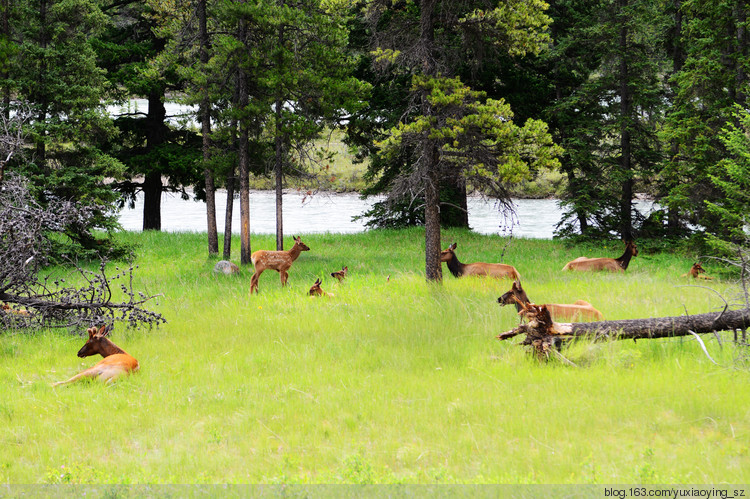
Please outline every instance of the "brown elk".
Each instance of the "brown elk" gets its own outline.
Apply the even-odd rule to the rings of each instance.
[[[108,384],[114,381],[121,376],[129,374],[139,369],[139,364],[137,360],[109,340],[106,336],[106,329],[104,325],[98,331],[96,327],[88,328],[89,339],[76,355],[81,358],[98,354],[102,355],[104,358],[92,367],[85,370],[65,381],[55,383],[53,386],[65,385],[83,379],[97,379]]]
[[[540,305],[545,306],[554,320],[562,320],[571,322],[578,318],[589,320],[603,320],[603,315],[589,303],[583,300],[579,300],[571,304],[556,304],[552,303]],[[526,293],[523,289],[520,282],[516,280],[512,285],[511,290],[507,292],[497,299],[501,306],[514,304],[520,316],[524,314],[531,302]]]
[[[627,241],[625,251],[622,256],[616,259],[610,258],[594,258],[580,257],[567,263],[562,270],[589,271],[600,271],[604,270],[612,272],[624,272],[627,268],[632,257],[637,256],[638,252],[636,245],[633,241]]]
[[[344,266],[340,271],[337,271],[330,274],[331,276],[335,278],[340,282],[347,276],[348,270],[348,266]]]
[[[457,243],[454,243],[440,253],[440,262],[445,262],[450,272],[456,277],[469,276],[467,275],[486,276],[496,278],[520,279],[520,275],[514,267],[510,265],[495,263],[484,263],[480,262],[468,264],[464,264],[459,261],[455,253]]]
[[[689,272],[681,276],[684,277],[689,277],[697,279],[712,280],[714,278],[706,275],[703,275],[706,271],[702,266],[700,262],[695,262],[692,266]]]
[[[27,317],[31,315],[29,311],[25,309],[18,309],[11,307],[8,303],[3,303],[0,307],[4,313],[22,316],[26,316]]]
[[[309,296],[322,296],[333,297],[334,295],[333,293],[329,293],[322,290],[321,285],[322,281],[318,278],[314,284],[309,291]]]
[[[255,268],[255,271],[251,278],[251,284],[250,293],[258,292],[258,284],[259,278],[262,272],[268,269],[272,269],[279,272],[282,286],[285,286],[288,278],[288,270],[299,256],[302,251],[308,251],[311,249],[303,243],[300,237],[294,237],[295,244],[290,250],[284,251],[272,251],[260,250],[252,253],[251,260]]]

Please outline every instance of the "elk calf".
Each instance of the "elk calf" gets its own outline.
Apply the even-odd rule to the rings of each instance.
[[[300,237],[294,237],[295,244],[289,251],[272,251],[260,250],[252,253],[251,260],[255,268],[255,271],[251,278],[251,284],[250,293],[258,292],[258,284],[259,278],[262,272],[268,269],[272,269],[279,272],[282,286],[285,286],[288,278],[288,270],[299,256],[302,251],[308,251],[311,249],[303,243]]]
[[[440,262],[445,262],[450,272],[456,277],[469,276],[467,275],[486,276],[496,278],[520,279],[520,275],[514,267],[510,265],[495,263],[486,263],[480,262],[468,264],[464,264],[459,261],[455,253],[458,243],[454,243],[440,253]]]
[[[692,266],[689,272],[680,277],[689,277],[697,279],[712,280],[714,278],[706,275],[702,275],[706,272],[702,266],[700,262],[695,262]]]
[[[604,270],[612,272],[624,272],[628,267],[631,258],[638,255],[637,247],[633,241],[627,241],[625,251],[622,256],[616,259],[610,258],[594,258],[580,257],[567,263],[562,270],[587,271],[600,271]]]
[[[311,296],[322,296],[333,297],[334,295],[333,293],[329,293],[322,290],[321,285],[322,281],[318,278],[310,289],[308,294]]]
[[[98,330],[94,327],[88,328],[89,339],[79,351],[77,355],[81,358],[98,354],[102,355],[104,358],[92,367],[87,369],[65,381],[55,383],[53,386],[65,385],[83,379],[97,379],[108,384],[114,381],[119,377],[136,371],[140,368],[138,361],[110,341],[106,336],[105,325]]]
[[[348,266],[344,266],[340,271],[337,271],[330,274],[331,276],[335,278],[340,282],[345,278],[348,272]]]

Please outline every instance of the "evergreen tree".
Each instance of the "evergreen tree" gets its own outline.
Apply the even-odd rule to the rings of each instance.
[[[113,137],[116,132],[103,104],[108,87],[104,72],[98,67],[92,41],[108,22],[97,2],[92,0],[20,0],[3,6],[3,35],[6,60],[2,82],[5,115],[10,111],[10,95],[19,104],[30,107],[33,116],[29,126],[29,139],[34,145],[33,154],[8,166],[24,174],[32,183],[32,189],[42,201],[53,196],[96,206],[111,205],[116,196],[104,182],[106,178],[118,178],[122,173],[122,164],[103,151],[102,144]],[[111,214],[99,210],[88,227],[71,227],[67,233],[73,240],[87,248],[100,248],[88,230],[94,226],[112,229],[116,221]]]
[[[554,157],[561,151],[552,145],[544,123],[529,119],[522,128],[514,124],[509,106],[502,100],[487,99],[485,94],[473,90],[451,75],[462,61],[469,60],[486,47],[514,55],[538,52],[550,41],[545,31],[550,20],[543,12],[546,5],[542,2],[505,2],[499,5],[482,1],[460,3],[435,0],[392,2],[383,0],[370,2],[368,8],[377,64],[393,64],[402,72],[411,75],[411,112],[381,141],[382,154],[387,158],[408,155],[409,171],[401,171],[391,186],[390,195],[401,199],[406,192],[417,192],[424,196],[425,216],[425,264],[427,280],[440,280],[442,276],[439,258],[440,248],[440,190],[446,179],[460,177],[494,189],[498,198],[507,200],[504,183],[528,176],[529,164],[555,165]]]
[[[710,210],[704,201],[719,202],[726,194],[712,178],[726,178],[726,172],[720,167],[722,159],[729,155],[726,142],[721,138],[721,132],[732,118],[735,104],[745,106],[747,101],[750,60],[748,56],[747,13],[745,2],[736,1],[716,2],[686,0],[677,4],[681,23],[680,49],[684,55],[672,80],[674,88],[674,102],[667,116],[664,139],[673,145],[672,151],[661,172],[663,200],[671,215],[672,225],[676,229],[678,221],[711,230],[722,223],[715,210]]]

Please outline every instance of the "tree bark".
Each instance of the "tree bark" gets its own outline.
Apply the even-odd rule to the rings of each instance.
[[[244,120],[240,120],[239,149],[240,202],[240,211],[241,225],[240,238],[241,246],[240,255],[241,265],[251,264],[250,225],[249,182],[249,153],[248,149],[249,131],[249,124]],[[247,79],[247,75],[244,69],[240,67],[238,84],[239,92],[239,108],[244,112],[249,103]],[[240,22],[240,39],[243,43],[246,41],[247,29],[244,20]]]
[[[621,160],[621,170],[624,178],[623,182],[620,202],[621,236],[624,240],[629,241],[633,239],[632,232],[632,206],[633,190],[630,125],[632,110],[632,98],[629,83],[629,72],[627,56],[628,46],[628,38],[627,17],[624,11],[628,4],[627,0],[620,0],[620,15],[622,22],[620,29],[620,80]]]
[[[210,116],[210,104],[207,85],[203,90],[203,97],[200,104],[202,142],[206,198],[207,216],[208,250],[209,256],[218,255],[218,238],[215,195],[215,187],[213,173],[207,164],[210,158],[210,135],[211,131]],[[206,0],[199,0],[197,8],[200,36],[200,61],[204,67],[209,63],[209,39],[207,25]]]
[[[422,167],[425,173],[425,257],[426,279],[430,281],[442,281],[442,272],[440,258],[440,233],[441,229],[440,214],[440,194],[439,157],[435,143],[425,135],[422,145]],[[421,0],[420,5],[420,48],[422,56],[422,71],[426,75],[434,78],[436,71],[434,55],[434,20],[435,0]],[[421,97],[421,110],[423,116],[428,117],[432,115],[426,89]]]
[[[152,170],[146,173],[143,186],[144,199],[143,220],[143,230],[161,230],[160,204],[163,185],[161,177],[161,165],[153,165]],[[166,109],[163,101],[164,89],[155,89],[148,93],[148,110],[145,122],[146,132],[146,148],[150,151],[164,143],[166,139],[166,127],[164,123],[166,116]]]
[[[541,306],[535,313],[528,324],[523,324],[509,331],[499,334],[497,338],[503,340],[522,334],[527,335],[522,344],[533,346],[538,353],[545,353],[554,347],[558,347],[563,341],[575,338],[588,338],[596,341],[607,340],[647,339],[684,336],[692,334],[703,334],[721,331],[745,330],[750,327],[750,309],[745,309],[686,316],[668,317],[582,323],[555,323],[548,319],[546,307]]]
[[[283,163],[283,128],[282,124],[283,114],[283,90],[281,79],[279,79],[279,86],[276,91],[275,110],[275,162],[274,166],[275,178],[276,229],[276,251],[283,251],[283,173],[282,169]],[[278,37],[279,55],[276,62],[277,66],[277,71],[281,72],[284,64],[282,47],[284,47],[285,41],[284,26],[280,25],[278,29]],[[280,5],[284,6],[284,1],[282,0]]]

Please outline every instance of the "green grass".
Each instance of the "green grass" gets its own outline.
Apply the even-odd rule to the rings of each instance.
[[[288,287],[281,289],[277,272],[267,271],[260,279],[260,295],[248,295],[251,269],[244,268],[238,276],[213,275],[203,234],[125,233],[127,239],[140,244],[136,287],[165,295],[150,304],[170,322],[155,331],[128,331],[118,324],[111,339],[141,361],[140,372],[109,387],[89,382],[53,389],[50,383],[66,378],[98,360],[74,355],[84,341],[60,332],[0,335],[0,483],[738,483],[750,482],[750,394],[746,365],[726,334],[721,348],[711,334],[703,337],[718,367],[710,362],[692,338],[574,345],[563,353],[580,367],[537,362],[513,342],[499,342],[494,336],[518,324],[514,309],[498,307],[496,298],[510,287],[510,282],[471,278],[455,279],[446,271],[442,286],[424,281],[423,232],[416,230],[348,235],[303,235],[310,248],[291,268]],[[507,246],[503,261],[517,266],[530,297],[538,302],[590,300],[609,320],[713,311],[724,302],[707,289],[680,287],[693,260],[679,255],[640,253],[625,275],[560,273],[565,262],[581,254],[620,256],[621,246],[568,248],[560,242],[516,239]],[[446,230],[443,242],[457,241],[461,261],[498,261],[507,239]],[[305,295],[317,276],[334,298],[311,298]],[[273,236],[253,236],[253,249],[273,249]],[[338,285],[327,274],[348,264],[350,277]],[[731,295],[731,284],[725,278],[711,286]],[[233,260],[239,264],[239,243],[235,241]]]

